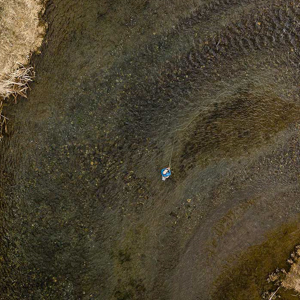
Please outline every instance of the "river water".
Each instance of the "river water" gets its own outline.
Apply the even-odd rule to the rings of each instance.
[[[249,1],[245,0],[201,1],[107,1],[53,0],[48,2],[44,18],[50,24],[40,54],[33,57],[37,76],[27,101],[22,98],[17,105],[6,108],[10,123],[9,131],[1,145],[1,242],[0,271],[1,299],[202,299],[261,299],[265,292],[276,289],[265,280],[278,267],[285,267],[285,261],[299,240],[299,114],[300,110],[299,87],[299,28],[300,4],[296,1]],[[172,177],[165,182],[161,182],[160,169],[172,163]],[[280,291],[288,299],[294,299],[288,291]]]

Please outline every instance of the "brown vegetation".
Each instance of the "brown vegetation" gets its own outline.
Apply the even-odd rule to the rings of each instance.
[[[288,272],[284,269],[276,269],[276,271],[269,275],[268,280],[269,282],[273,282],[277,287],[277,288],[274,292],[268,293],[268,298],[269,300],[274,299],[276,299],[276,295],[280,288],[284,288],[288,290],[293,290],[298,293],[300,294],[300,245],[295,246],[295,250],[287,261],[291,266],[289,271]]]
[[[6,119],[2,114],[3,102],[11,96],[15,98],[19,95],[25,97],[28,88],[28,84],[34,76],[34,72],[30,66],[25,67],[29,62],[32,53],[40,47],[45,31],[45,26],[40,23],[39,16],[43,8],[41,0],[14,0],[8,1],[4,0],[0,0],[0,115],[0,133],[5,129]]]
[[[296,248],[295,252],[291,253],[291,257],[288,261],[291,265],[290,271],[287,273],[285,278],[282,282],[282,286],[287,289],[293,289],[297,292],[300,293],[300,246],[299,244]]]

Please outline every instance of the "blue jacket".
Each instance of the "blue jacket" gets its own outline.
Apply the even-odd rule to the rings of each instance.
[[[168,168],[163,168],[161,171],[161,175],[164,177],[169,177],[171,174],[171,170],[168,170],[168,172],[164,174],[163,172]]]

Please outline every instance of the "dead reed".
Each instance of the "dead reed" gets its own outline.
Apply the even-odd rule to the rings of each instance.
[[[27,67],[20,65],[18,69],[13,72],[8,74],[2,79],[0,79],[0,140],[3,136],[3,133],[7,133],[7,124],[8,118],[3,115],[2,112],[5,101],[10,98],[13,98],[16,103],[17,96],[21,96],[27,98],[27,91],[29,88],[29,82],[33,81],[35,74],[32,67]]]
[[[284,269],[275,269],[277,270],[268,276],[268,282],[272,282],[278,288],[273,292],[269,292],[265,295],[264,299],[273,300],[277,298],[277,292],[282,288],[289,290],[292,290],[297,293],[297,296],[300,296],[300,245],[297,245],[292,253],[290,257],[287,261],[291,266],[288,272]]]
[[[35,74],[32,67],[28,65],[32,53],[38,50],[42,42],[45,32],[46,24],[42,24],[39,18],[43,11],[45,2],[44,0],[0,0],[0,140],[3,136],[3,133],[7,131],[7,119],[2,112],[4,106],[8,99],[12,99],[16,102],[18,96],[26,97],[27,90],[29,89],[29,84],[33,79]]]

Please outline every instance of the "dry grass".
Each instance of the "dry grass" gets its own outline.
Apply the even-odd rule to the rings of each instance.
[[[32,52],[38,49],[42,41],[44,33],[44,26],[41,25],[39,19],[39,14],[43,8],[39,0],[0,0],[0,78],[13,71],[18,68],[18,64],[25,65],[28,61]]]
[[[25,67],[21,64],[20,67],[14,71],[10,73],[0,81],[0,98],[3,99],[10,98],[8,97],[13,96],[16,101],[17,96],[19,95],[23,97],[26,97],[26,92],[29,87],[28,83],[33,80],[34,76],[34,72],[32,67]]]
[[[268,282],[273,282],[277,287],[277,289],[273,292],[267,294],[267,299],[272,300],[276,299],[278,295],[276,295],[280,288],[284,288],[288,290],[292,290],[299,294],[300,294],[300,245],[295,246],[295,250],[287,261],[291,266],[289,271],[288,272],[284,269],[279,270],[278,268],[274,273],[270,274],[268,278]]]
[[[292,289],[299,293],[300,293],[300,246],[297,246],[295,252],[291,253],[291,257],[288,261],[291,265],[291,267],[285,278],[282,282],[282,286],[287,289]]]
[[[32,67],[25,67],[29,62],[32,53],[38,49],[42,42],[45,31],[45,26],[40,23],[39,16],[42,12],[43,6],[40,0],[0,0],[0,137],[5,129],[7,120],[2,114],[3,103],[12,96],[15,100],[18,95],[26,97],[26,92],[29,87],[28,83],[33,80],[34,74]]]

